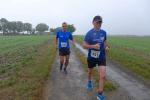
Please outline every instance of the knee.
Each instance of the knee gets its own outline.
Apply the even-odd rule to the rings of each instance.
[[[69,59],[66,59],[66,63],[69,63]]]
[[[106,80],[104,79],[106,79],[106,75],[104,74],[100,74],[100,79]]]
[[[88,74],[92,74],[92,70],[90,70],[89,69]]]
[[[60,59],[60,63],[64,63],[64,59]]]

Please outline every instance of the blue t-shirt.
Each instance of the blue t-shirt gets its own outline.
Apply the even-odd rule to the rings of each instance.
[[[101,60],[106,59],[105,50],[104,41],[105,43],[106,37],[107,39],[106,32],[105,31],[100,29],[99,31],[95,30],[96,29],[91,29],[86,35],[84,39],[84,41],[90,45],[93,45],[99,43],[100,47],[100,49],[99,50],[93,49],[89,49],[88,52],[88,59],[90,60],[97,61]]]
[[[59,42],[58,45],[59,49],[69,49],[70,48],[69,41],[69,40],[73,40],[73,36],[72,36],[71,32],[65,31],[67,32],[65,32],[61,30],[56,33],[56,38],[57,38]]]

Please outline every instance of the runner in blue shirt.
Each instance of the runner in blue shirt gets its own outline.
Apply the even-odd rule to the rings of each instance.
[[[93,69],[97,64],[99,67],[99,72],[98,70],[100,78],[99,82],[99,86],[97,95],[97,99],[100,100],[105,100],[105,96],[103,95],[104,85],[106,73],[106,51],[108,51],[109,47],[107,44],[106,39],[107,41],[107,35],[105,31],[101,29],[102,21],[102,17],[100,16],[95,16],[93,19],[93,24],[94,28],[91,29],[86,35],[84,39],[83,46],[86,49],[88,49],[88,55],[87,59],[88,65],[88,79],[87,88],[88,90],[92,90],[93,88],[93,83],[91,79],[92,74],[93,70]]]
[[[66,22],[62,23],[62,29],[57,32],[56,35],[56,47],[58,43],[59,52],[60,60],[60,70],[62,70],[63,66],[64,65],[65,65],[64,67],[64,71],[66,75],[67,73],[67,69],[66,71],[69,61],[70,49],[69,40],[71,40],[74,45],[75,43],[73,37],[70,31],[69,33],[67,30],[67,26],[68,27]]]

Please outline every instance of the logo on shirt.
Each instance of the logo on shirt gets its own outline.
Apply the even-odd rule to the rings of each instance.
[[[96,33],[93,33],[93,35],[96,35]]]
[[[104,41],[104,37],[99,38],[102,40],[100,41]]]

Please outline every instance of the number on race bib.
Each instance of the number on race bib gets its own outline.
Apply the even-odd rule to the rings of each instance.
[[[100,52],[100,51],[91,50],[91,57],[95,58],[99,58]]]
[[[65,42],[61,42],[61,47],[67,47],[67,43]]]

